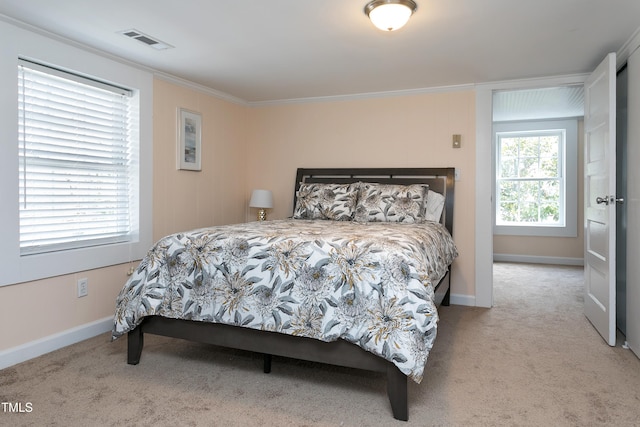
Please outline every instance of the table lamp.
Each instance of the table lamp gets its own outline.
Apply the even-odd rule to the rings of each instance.
[[[257,217],[258,221],[262,221],[266,220],[266,209],[273,208],[273,199],[271,190],[254,189],[252,193],[249,204],[249,206],[254,208],[258,208],[258,212]]]

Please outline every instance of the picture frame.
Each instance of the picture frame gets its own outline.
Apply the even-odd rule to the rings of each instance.
[[[177,156],[177,169],[182,170],[201,171],[201,144],[202,122],[201,114],[181,108],[178,108],[178,133]]]

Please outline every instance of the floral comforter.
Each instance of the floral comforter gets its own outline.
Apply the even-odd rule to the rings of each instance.
[[[309,220],[277,220],[213,227],[170,235],[155,243],[118,295],[112,335],[113,340],[133,329],[147,316],[155,315],[198,321],[222,323],[330,341],[344,339],[392,362],[405,374],[419,383],[436,334],[438,316],[433,300],[434,288],[458,253],[449,232],[440,224],[433,222],[418,224],[388,223],[359,223],[347,221]]]

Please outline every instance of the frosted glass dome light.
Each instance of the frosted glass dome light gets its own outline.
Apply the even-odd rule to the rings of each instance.
[[[365,13],[376,27],[384,31],[394,31],[404,26],[417,8],[417,4],[411,0],[376,0],[367,4],[364,9]]]

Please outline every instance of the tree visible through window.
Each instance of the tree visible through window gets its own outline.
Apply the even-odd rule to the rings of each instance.
[[[533,226],[538,225],[563,226],[565,221],[564,210],[564,196],[563,157],[565,138],[565,130],[541,130],[526,132],[496,132],[497,143],[496,218],[496,225],[522,225]]]

